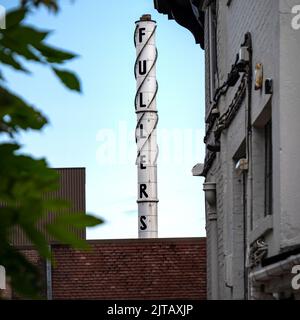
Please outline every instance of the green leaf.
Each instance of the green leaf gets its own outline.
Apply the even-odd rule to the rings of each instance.
[[[69,230],[64,226],[56,225],[52,224],[48,224],[46,227],[47,232],[60,242],[66,244],[70,245],[75,248],[82,249],[89,249],[90,247],[86,240],[81,239],[73,232]]]
[[[5,48],[5,52],[10,51],[11,53],[15,53],[27,59],[28,60],[32,60],[37,62],[44,63],[36,53],[35,49],[32,47],[38,45],[48,36],[49,32],[37,30],[38,29],[27,26],[18,25],[11,29],[7,29],[3,31],[3,36],[1,40],[1,44],[2,48]]]
[[[104,221],[91,215],[86,214],[82,213],[83,214],[78,213],[80,214],[63,214],[58,216],[55,220],[53,224],[53,225],[68,226],[74,227],[77,228],[82,228],[95,226],[100,224]]]
[[[19,150],[20,146],[16,144],[10,143],[2,143],[1,145],[0,143],[0,148],[1,156],[5,156],[7,155],[11,156],[15,151]],[[1,162],[1,157],[0,160]]]
[[[29,223],[27,224],[22,224],[20,225],[21,227],[24,231],[29,240],[33,243],[33,245],[37,247],[38,251],[44,258],[51,259],[51,254],[48,243],[45,238],[44,234],[41,232],[37,230],[35,226]]]
[[[80,238],[75,234],[74,229],[80,229],[97,225],[102,224],[103,220],[87,214],[81,213],[75,214],[61,214],[56,217],[55,221],[45,226],[48,233],[53,236],[61,242],[70,245],[75,248],[88,249],[89,247],[88,243]]]
[[[46,43],[41,43],[33,46],[46,58],[46,60],[50,63],[62,63],[66,61],[66,60],[70,60],[78,56],[76,54],[58,49],[45,44]]]
[[[16,54],[28,60],[30,60],[35,61],[40,63],[44,63],[35,53],[30,46],[25,45],[20,43],[18,43],[15,41],[10,41],[12,40],[6,37],[7,38],[3,38],[2,41],[3,45],[5,45],[6,49],[9,49],[9,52],[13,53],[11,54]]]
[[[7,13],[6,18],[6,29],[9,29],[19,24],[23,21],[25,17],[27,12],[28,12],[25,8],[21,8],[21,9],[14,10]]]
[[[47,120],[41,113],[30,106],[23,100],[6,89],[0,86],[0,132],[5,131],[11,133],[17,132],[21,129],[31,129],[38,130],[42,128],[47,122]],[[6,121],[5,117],[8,118]]]
[[[45,160],[37,160],[30,157],[18,154],[19,145],[15,144],[0,144],[0,178],[0,197],[1,201],[5,201],[11,209],[18,208],[20,217],[26,223],[27,220],[35,221],[44,214],[46,203],[43,202],[43,197],[46,192],[52,192],[56,190],[58,186],[58,173],[47,167]]]
[[[27,44],[37,45],[41,43],[49,34],[49,31],[42,31],[32,27],[21,25],[17,26],[11,30],[8,29],[5,33],[5,37],[9,37],[10,39],[15,41],[15,43],[24,44],[29,45]]]
[[[56,211],[62,211],[68,209],[70,206],[71,205],[69,201],[64,200],[60,199],[44,199],[44,204],[47,209],[47,210]]]
[[[8,51],[13,54],[16,54],[28,60],[35,61],[35,62],[44,63],[36,53],[33,48],[27,44],[22,43],[8,37],[4,37],[1,41],[2,46],[6,47],[6,51]]]
[[[4,207],[0,207],[1,224],[0,227],[2,233],[4,232],[2,231],[9,228],[16,223],[18,216],[18,212],[16,208],[8,207],[10,206],[6,206]],[[1,200],[3,200],[2,198]]]
[[[1,71],[0,69],[0,81],[4,81],[2,82],[6,81],[4,77],[2,72]]]
[[[29,71],[22,66],[14,57],[12,53],[5,53],[2,51],[0,51],[0,62],[2,62],[2,63],[10,66],[17,70],[22,71],[26,73],[29,73]]]
[[[42,5],[48,8],[48,10],[53,12],[56,13],[59,11],[59,7],[57,1],[58,0],[22,0],[23,7],[24,6],[31,6],[38,7]]]
[[[67,70],[60,70],[56,68],[53,67],[52,69],[57,76],[62,82],[65,86],[72,90],[74,90],[78,92],[81,92],[81,88],[80,83],[78,79],[75,74]]]

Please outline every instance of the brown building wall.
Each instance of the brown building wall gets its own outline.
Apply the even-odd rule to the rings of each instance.
[[[52,287],[53,299],[206,299],[206,238],[178,238],[176,239],[145,239],[123,240],[103,240],[89,241],[92,248],[91,252],[77,251],[63,245],[53,245],[52,249],[56,262],[56,266],[52,271]]]
[[[59,177],[60,181],[59,184],[59,188],[56,192],[52,192],[46,195],[45,194],[45,198],[52,199],[59,199],[66,200],[70,202],[71,206],[68,212],[71,214],[79,212],[86,212],[85,203],[85,168],[58,168],[53,170],[55,170],[59,173]],[[18,227],[13,229],[11,240],[13,245],[19,246],[26,245],[30,245],[30,242],[27,238],[22,230]],[[39,230],[43,230],[43,225],[52,222],[55,218],[55,214],[49,212],[46,217],[39,222]],[[80,230],[74,230],[78,237],[82,239],[86,239],[86,229]],[[51,242],[54,240],[52,238],[47,236],[46,239]]]

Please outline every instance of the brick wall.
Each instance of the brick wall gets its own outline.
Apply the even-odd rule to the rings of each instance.
[[[53,245],[52,248],[57,265],[52,271],[52,283],[53,299],[206,299],[206,238],[179,238],[177,239],[157,239],[109,240],[89,241],[92,248],[91,252],[86,252],[74,250],[64,245]]]
[[[36,266],[40,274],[40,283],[41,287],[40,296],[42,297],[46,297],[46,280],[45,282],[46,276],[46,263],[45,259],[40,256],[36,250],[31,246],[18,246],[17,248],[28,261],[32,264]],[[9,294],[7,294],[5,298],[7,299],[11,299],[18,300],[26,298],[21,296],[10,286],[9,279],[7,279],[7,286]]]
[[[43,261],[35,249],[29,248],[23,247],[25,248],[21,248],[21,251],[22,253],[29,262],[37,266],[39,266],[43,264]]]

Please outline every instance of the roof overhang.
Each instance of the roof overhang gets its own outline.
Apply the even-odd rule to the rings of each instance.
[[[160,13],[168,15],[168,19],[174,19],[177,23],[191,31],[195,39],[196,43],[200,44],[201,48],[204,49],[204,13],[202,9],[205,0],[154,0],[154,6],[156,10]]]

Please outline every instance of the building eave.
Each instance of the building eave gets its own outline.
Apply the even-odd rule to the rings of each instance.
[[[204,13],[202,10],[203,0],[154,0],[154,6],[156,10],[160,13],[168,15],[168,19],[173,19],[179,24],[189,30],[193,35],[197,44],[200,44],[201,48],[204,49]]]

